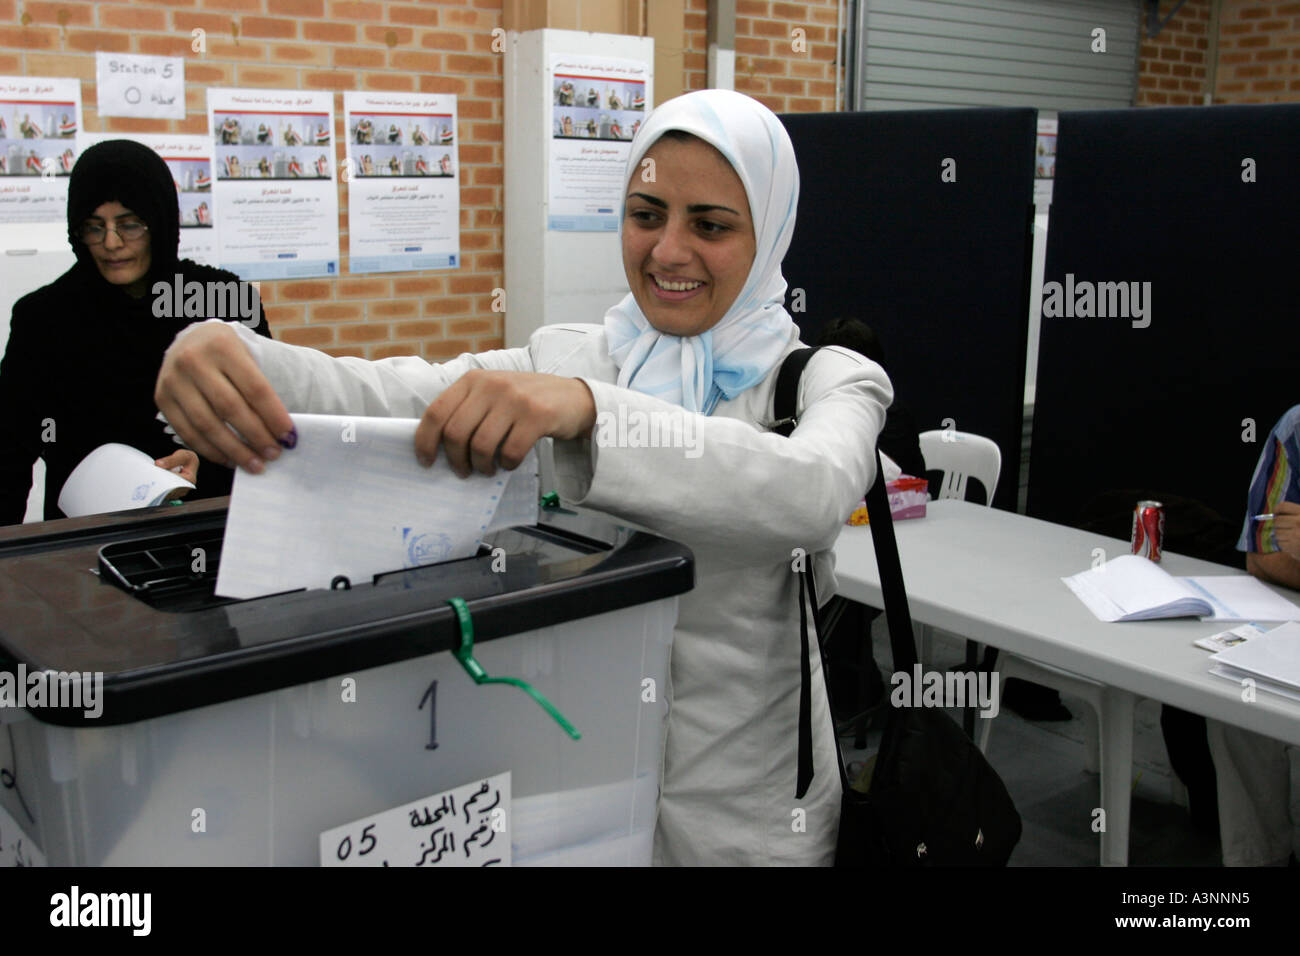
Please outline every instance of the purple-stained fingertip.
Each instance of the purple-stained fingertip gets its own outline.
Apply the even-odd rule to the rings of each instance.
[[[295,448],[298,440],[298,437],[295,426],[283,437],[279,438],[279,444],[286,449],[291,449]]]

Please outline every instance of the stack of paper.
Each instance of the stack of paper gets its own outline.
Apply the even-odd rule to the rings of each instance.
[[[1107,622],[1144,620],[1194,616],[1213,621],[1300,621],[1300,607],[1276,594],[1256,579],[1246,574],[1202,577],[1174,577],[1145,557],[1125,554],[1093,569],[1062,580],[1099,619]]]
[[[1211,658],[1210,673],[1239,683],[1248,678],[1253,680],[1257,688],[1300,701],[1300,624],[1289,622],[1219,653]]]
[[[257,475],[239,471],[234,482],[216,587],[218,596],[249,598],[302,588],[328,588],[341,576],[351,585],[370,583],[376,574],[473,556],[480,538],[496,528],[535,523],[538,503],[536,454],[532,453],[516,471],[457,478],[441,452],[432,468],[424,468],[415,460],[414,435],[419,420],[294,414],[299,443]]]

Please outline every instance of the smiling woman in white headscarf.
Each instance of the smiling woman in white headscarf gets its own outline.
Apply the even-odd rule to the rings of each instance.
[[[365,363],[258,339],[237,326],[209,323],[177,338],[161,372],[156,398],[177,431],[201,454],[260,471],[295,440],[286,407],[305,412],[421,417],[414,452],[426,462],[441,451],[459,473],[515,467],[539,438],[553,437],[557,485],[564,500],[650,529],[689,545],[696,555],[696,588],[681,599],[671,663],[671,698],[655,850],[655,862],[667,864],[824,864],[833,858],[840,798],[833,733],[815,641],[811,644],[814,782],[796,799],[800,653],[798,553],[817,555],[823,601],[834,587],[827,551],[874,475],[872,450],[893,392],[881,367],[848,351],[824,348],[807,366],[798,389],[798,425],[789,439],[772,433],[775,376],[783,356],[800,347],[797,328],[783,307],[786,284],[779,268],[794,229],[799,177],[790,140],[775,115],[749,97],[726,91],[701,91],[673,99],[653,112],[633,142],[620,234],[630,294],[606,313],[603,325],[550,325],[536,331],[527,347],[470,355],[436,366],[412,357]],[[630,447],[610,424],[638,419],[695,439],[690,448]],[[231,408],[225,418],[249,443],[242,444],[213,409]]]

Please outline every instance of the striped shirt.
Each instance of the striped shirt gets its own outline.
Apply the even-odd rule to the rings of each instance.
[[[1275,539],[1273,521],[1253,521],[1253,515],[1273,512],[1281,501],[1300,502],[1300,404],[1286,412],[1272,430],[1262,451],[1250,485],[1247,511],[1242,532],[1237,545],[1237,550],[1258,553],[1274,553],[1281,550]]]

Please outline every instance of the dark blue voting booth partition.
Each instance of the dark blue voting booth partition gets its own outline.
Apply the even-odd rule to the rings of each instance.
[[[807,342],[814,342],[823,324],[840,315],[862,318],[880,334],[886,353],[885,365],[899,396],[912,407],[921,430],[942,428],[949,418],[956,429],[986,435],[1000,446],[1003,465],[994,504],[1014,511],[1020,458],[1031,239],[1033,157],[1037,113],[1030,109],[976,109],[783,115],[802,173],[797,227],[782,269],[791,289],[786,301]]]
[[[1057,522],[1098,527],[1106,513],[1133,507],[1135,495],[1172,497],[1220,515],[1233,540],[1240,529],[1250,476],[1268,432],[1282,412],[1300,401],[1300,334],[1295,317],[1296,225],[1300,215],[1300,105],[1062,112],[1044,281],[1044,311],[1060,282],[1060,313],[1042,319],[1030,465],[1028,513]],[[1141,283],[1143,317],[1131,302],[1125,316],[1122,289],[1102,283]],[[1189,528],[1170,527],[1170,540]],[[1065,307],[1072,289],[1075,308]]]

